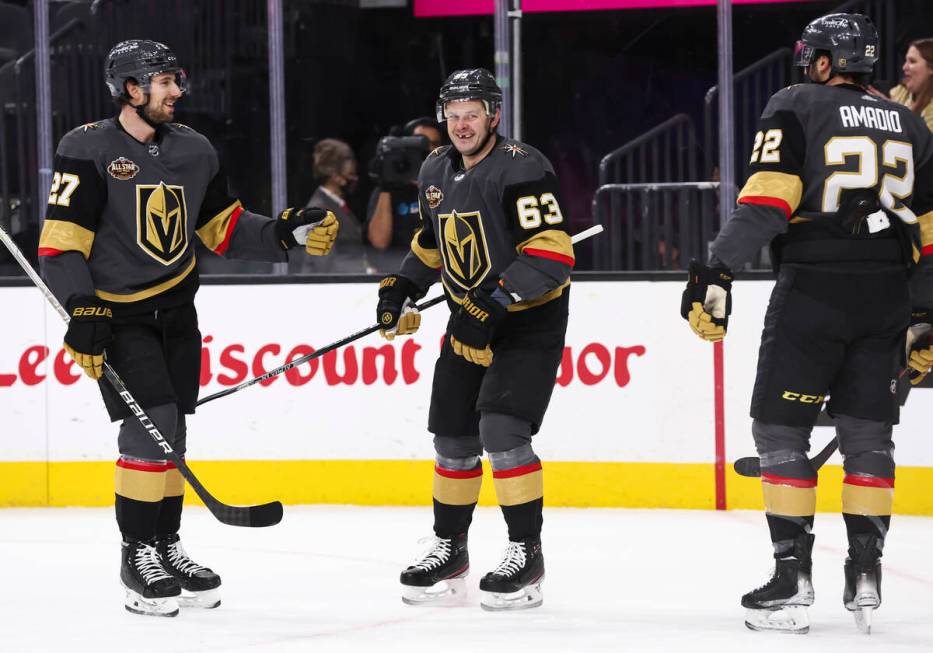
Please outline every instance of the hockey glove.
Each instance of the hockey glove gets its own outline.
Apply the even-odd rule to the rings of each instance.
[[[727,268],[710,268],[694,260],[690,262],[687,286],[682,295],[681,314],[688,322],[692,330],[701,338],[707,341],[714,342],[722,340],[726,333],[731,307],[731,287],[733,279],[732,273]]]
[[[68,311],[70,318],[64,340],[64,348],[67,352],[89,377],[96,380],[100,378],[103,372],[104,352],[111,340],[110,320],[113,312],[96,297],[85,296],[73,298],[68,305]]]
[[[281,212],[276,223],[277,236],[284,250],[298,247],[303,243],[308,254],[312,256],[326,256],[330,251],[336,239],[339,228],[339,223],[333,213],[320,208],[304,208],[300,209],[288,208]]]
[[[380,281],[379,292],[379,301],[377,305],[377,321],[382,327],[379,332],[382,337],[390,341],[397,335],[409,335],[415,333],[420,326],[421,316],[413,304],[422,294],[415,285],[407,278],[391,274]]]
[[[912,309],[911,323],[907,333],[907,348],[908,366],[910,370],[910,381],[913,386],[922,382],[933,366],[933,333],[931,333],[931,311],[927,309],[916,309]]]
[[[472,288],[465,296],[463,302],[451,321],[449,328],[450,340],[454,353],[475,364],[487,367],[492,363],[493,353],[489,345],[497,323],[507,314],[507,309],[488,293],[480,288]]]

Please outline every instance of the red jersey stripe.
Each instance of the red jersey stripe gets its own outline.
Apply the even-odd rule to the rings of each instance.
[[[243,211],[243,207],[241,206],[235,208],[231,215],[227,228],[224,240],[217,247],[214,251],[216,254],[221,255],[225,254],[229,246],[235,227],[240,216]]]
[[[781,209],[785,214],[788,221],[792,216],[791,206],[783,199],[765,196],[745,196],[738,200],[738,204],[752,204],[770,206]]]
[[[521,252],[524,254],[557,261],[565,264],[571,267],[575,266],[575,258],[553,251],[527,247]]]
[[[38,256],[57,256],[63,253],[64,251],[49,247],[38,247]]]

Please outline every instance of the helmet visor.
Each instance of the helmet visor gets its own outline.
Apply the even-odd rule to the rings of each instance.
[[[795,46],[794,53],[794,66],[801,67],[808,67],[811,62],[813,61],[815,50],[812,46],[808,45],[802,40],[798,40]]]
[[[146,73],[143,77],[143,81],[140,85],[146,93],[150,91],[152,80],[157,76],[165,74],[174,74],[174,80],[182,94],[187,94],[189,89],[188,78],[185,69],[174,67],[169,67],[162,70]]]

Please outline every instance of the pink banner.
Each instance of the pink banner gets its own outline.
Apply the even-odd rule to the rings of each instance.
[[[614,9],[640,9],[683,8],[716,5],[716,0],[522,0],[522,10],[529,13],[542,12],[607,10]],[[458,16],[492,14],[495,0],[414,0],[414,13],[416,17]],[[790,0],[733,0],[733,4],[749,4],[788,3]],[[813,0],[797,0],[798,2]]]

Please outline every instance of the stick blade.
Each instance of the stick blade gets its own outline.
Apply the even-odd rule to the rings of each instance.
[[[224,504],[208,505],[209,509],[220,522],[227,525],[245,527],[258,528],[276,525],[283,519],[283,507],[280,501],[274,501],[269,503],[259,505],[242,507],[236,506],[229,506]]]
[[[761,476],[760,461],[757,456],[740,458],[735,461],[733,466],[736,473],[742,477],[756,478]]]

